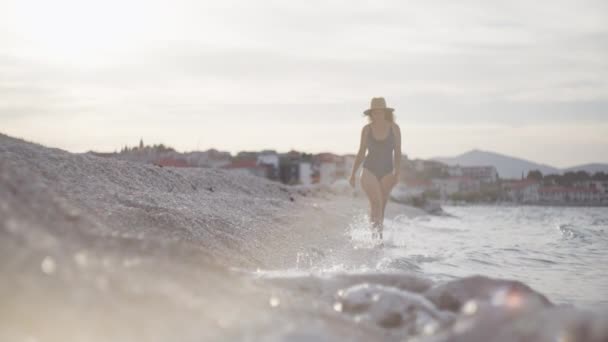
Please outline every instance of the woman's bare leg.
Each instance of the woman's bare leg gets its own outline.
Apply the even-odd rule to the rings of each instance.
[[[375,230],[381,234],[382,232],[382,204],[383,200],[381,187],[380,183],[376,177],[371,172],[364,168],[363,169],[361,179],[361,185],[367,196],[370,204],[370,221],[372,225],[372,229]]]
[[[386,175],[381,179],[380,184],[382,195],[381,219],[383,223],[384,221],[385,211],[386,205],[390,196],[390,193],[392,189],[395,185],[396,184],[395,179],[393,174],[390,174]]]

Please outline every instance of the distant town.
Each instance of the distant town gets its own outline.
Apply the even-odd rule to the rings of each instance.
[[[591,174],[585,171],[567,172],[562,175],[554,174],[544,175],[538,170],[529,171],[518,179],[502,179],[493,165],[466,166],[450,165],[434,160],[409,159],[407,155],[402,155],[400,179],[391,196],[397,201],[416,202],[433,200],[468,203],[504,203],[560,205],[608,205],[608,174],[603,172]],[[214,149],[181,153],[163,144],[148,146],[141,139],[139,145],[134,147],[125,147],[118,152],[110,153],[89,152],[95,155],[152,164],[161,167],[221,168],[245,172],[289,185],[312,185],[316,184],[328,186],[345,185],[353,166],[355,159],[355,154],[341,155],[330,153],[311,154],[292,150],[285,153],[279,153],[273,150],[253,151],[242,151],[234,155]]]

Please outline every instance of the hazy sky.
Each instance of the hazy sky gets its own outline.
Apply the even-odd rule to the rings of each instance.
[[[285,151],[292,148],[312,152],[356,153],[361,128],[366,122],[362,115],[372,96],[384,96],[394,109],[402,131],[404,152],[413,157],[455,155],[476,147],[564,167],[587,162],[608,162],[608,0],[496,1],[430,1],[287,1],[71,0],[0,0],[0,132],[72,151],[101,150],[112,151],[139,141],[168,144],[180,150],[216,148],[232,151],[270,148]]]

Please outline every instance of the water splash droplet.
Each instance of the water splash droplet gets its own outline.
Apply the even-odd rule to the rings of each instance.
[[[437,322],[431,322],[426,324],[425,324],[423,328],[423,334],[427,335],[431,335],[435,334],[438,330],[439,328],[439,326]]]
[[[336,302],[335,304],[334,302],[333,309],[337,312],[342,312],[343,308],[343,307],[342,303],[338,302]]]
[[[478,306],[475,300],[468,300],[462,308],[462,313],[466,315],[471,315],[475,314],[478,310]]]
[[[280,301],[279,298],[272,296],[271,298],[270,296],[269,302],[270,306],[274,308],[279,306],[280,305]]]
[[[46,256],[43,260],[41,264],[41,269],[43,273],[51,275],[52,274],[56,271],[56,264],[53,258],[49,256]]]
[[[80,251],[74,255],[74,259],[77,265],[81,267],[86,267],[88,264],[88,259],[86,254],[84,251]]]
[[[496,292],[492,297],[491,303],[495,306],[502,306],[511,309],[517,309],[521,308],[524,304],[525,299],[524,299],[522,294],[517,291],[507,289],[503,289]]]

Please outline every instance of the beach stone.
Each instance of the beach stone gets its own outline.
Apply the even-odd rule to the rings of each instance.
[[[518,311],[512,311],[494,307],[486,306],[475,315],[471,316],[460,316],[453,325],[434,336],[416,340],[427,342],[480,342],[484,341],[505,342],[563,342],[572,341],[601,342],[608,341],[608,311],[601,314],[582,311],[567,307],[550,307],[538,310]]]
[[[464,304],[472,300],[480,302],[493,302],[497,305],[507,305],[511,302],[523,300],[526,305],[538,305],[544,307],[553,305],[545,296],[535,291],[528,286],[518,281],[499,279],[495,279],[483,276],[471,276],[438,285],[430,289],[425,293],[425,297],[435,304],[441,310],[448,310],[454,312],[460,312]]]
[[[391,287],[366,283],[351,287],[339,293],[336,299],[341,303],[342,311],[347,314],[354,315],[357,320],[369,321],[383,328],[390,329],[398,329],[409,335],[414,335],[422,332],[428,326],[441,326],[448,322],[451,317],[444,315],[437,310],[433,304],[421,295]]]

